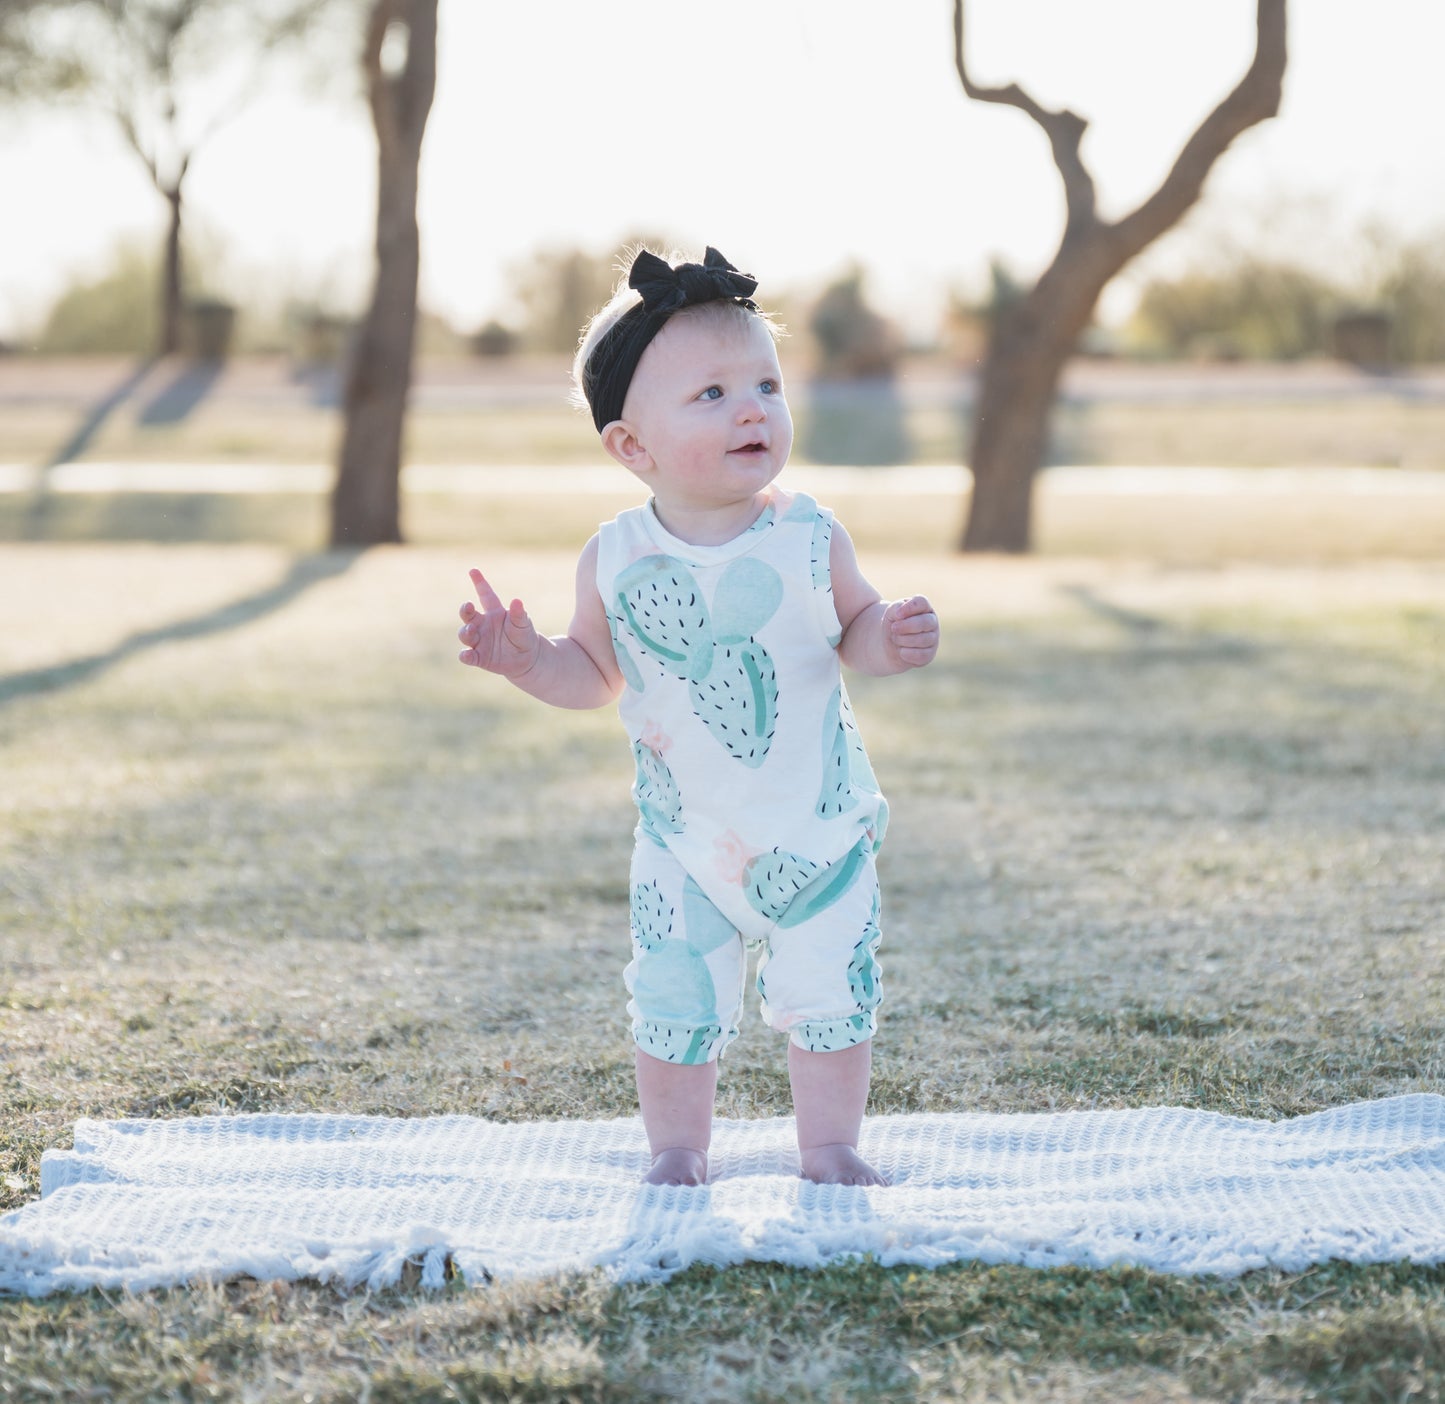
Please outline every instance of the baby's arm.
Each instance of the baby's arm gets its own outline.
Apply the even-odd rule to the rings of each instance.
[[[838,652],[843,663],[856,671],[881,677],[928,665],[937,653],[940,635],[938,619],[929,601],[921,595],[887,604],[861,573],[851,539],[841,524],[835,521],[830,550],[830,572],[835,605],[843,632]]]
[[[468,601],[460,608],[462,623],[457,635],[465,647],[459,656],[461,663],[500,674],[526,692],[554,706],[577,709],[597,708],[615,700],[623,687],[595,577],[598,546],[596,536],[586,546],[578,563],[574,617],[565,635],[552,638],[539,635],[520,600],[514,599],[506,607],[479,570],[469,572],[482,610]]]

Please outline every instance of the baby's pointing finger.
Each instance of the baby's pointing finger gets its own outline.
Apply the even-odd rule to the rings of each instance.
[[[478,597],[484,611],[503,608],[500,598],[481,572],[473,568],[469,573]]]

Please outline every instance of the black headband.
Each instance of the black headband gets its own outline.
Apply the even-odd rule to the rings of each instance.
[[[703,264],[681,263],[675,268],[645,249],[638,254],[629,272],[629,286],[641,293],[641,302],[628,309],[599,339],[586,360],[582,376],[583,390],[598,432],[621,417],[625,397],[643,352],[674,313],[684,308],[715,301],[728,301],[756,312],[756,304],[749,299],[758,282],[749,275],[740,272],[713,247],[707,247]]]

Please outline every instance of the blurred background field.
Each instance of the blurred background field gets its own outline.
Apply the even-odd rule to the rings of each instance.
[[[1080,359],[1069,370],[1038,495],[1037,549],[1046,554],[1136,555],[1168,560],[1439,558],[1445,538],[1445,369],[1427,366],[1375,374],[1335,362],[1223,365]],[[306,549],[323,545],[339,420],[336,368],[307,369],[282,356],[238,358],[208,366],[179,358],[142,362],[113,356],[0,358],[0,540],[262,541]],[[403,519],[409,541],[493,548],[580,546],[597,523],[638,500],[629,478],[600,453],[588,418],[569,404],[566,357],[532,354],[506,358],[430,357],[420,362],[408,417]],[[793,480],[833,505],[866,549],[952,550],[967,502],[968,475],[961,467],[973,373],[940,356],[905,358],[889,393],[906,426],[910,461],[897,467],[816,465],[806,451],[820,421],[851,406],[813,394],[805,351],[785,345],[785,374],[799,364]],[[881,413],[863,394],[850,409],[855,416]]]
[[[1445,470],[1445,365],[1421,365],[1382,375],[1335,361],[1214,365],[1077,359],[1066,373],[1049,456],[1052,464],[1198,466],[1357,466]],[[0,358],[0,463],[49,464],[57,461],[330,463],[339,428],[339,370],[334,366],[309,367],[282,356],[254,357],[213,364],[100,356]],[[588,417],[570,404],[569,360],[555,352],[506,358],[425,358],[419,363],[409,403],[406,458],[416,464],[554,465],[606,463]],[[904,426],[903,450],[887,462],[934,464],[962,463],[975,381],[974,371],[938,354],[903,357],[887,389],[874,384],[818,388],[807,349],[783,343],[782,358],[798,434],[794,462],[847,462],[851,459],[816,452],[836,439],[827,422],[850,418],[865,423],[896,413]]]

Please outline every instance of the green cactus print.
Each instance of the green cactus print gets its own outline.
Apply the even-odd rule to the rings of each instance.
[[[846,855],[825,867],[800,855],[775,848],[752,859],[744,869],[743,886],[748,903],[763,916],[783,928],[791,928],[814,917],[838,901],[852,886],[862,872],[871,851],[865,839],[855,845]]]
[[[875,889],[870,913],[864,928],[863,936],[854,949],[854,955],[847,972],[851,994],[861,1010],[875,1009],[882,1000],[881,969],[875,957],[881,937],[879,922],[881,912],[880,897]]]
[[[736,645],[748,642],[776,613],[782,601],[784,590],[782,579],[775,568],[751,556],[745,556],[728,563],[720,577],[713,596],[713,626],[715,642],[724,645]]]
[[[823,777],[814,812],[817,817],[825,819],[837,817],[858,806],[859,800],[853,789],[853,760],[854,752],[842,713],[843,695],[841,685],[831,695],[824,715],[823,730]]]
[[[720,576],[712,600],[715,647],[708,672],[691,680],[689,690],[695,713],[728,753],[745,765],[756,769],[767,758],[774,733],[778,698],[775,664],[765,647],[752,637],[774,616],[783,598],[783,582],[776,569],[747,555],[729,563]]]
[[[655,947],[639,950],[631,991],[639,1007],[654,1011],[666,1011],[665,1021],[693,1029],[714,1021],[717,1013],[716,992],[711,974],[702,956],[685,940],[669,939]]]
[[[779,693],[773,661],[766,649],[755,641],[738,647],[725,646],[717,650],[711,670],[704,680],[688,684],[694,712],[729,754],[751,768],[758,768],[767,757],[774,736]]]
[[[807,1051],[833,1052],[855,1046],[873,1036],[877,1028],[876,1017],[870,1010],[843,1019],[813,1022],[798,1026],[791,1031],[792,1040]]]
[[[815,813],[820,817],[831,817],[838,803],[843,806],[835,812],[843,813],[854,806],[842,802],[837,787],[846,779],[855,794],[860,791],[878,794],[878,807],[873,823],[873,848],[875,852],[881,847],[888,823],[888,804],[879,792],[879,786],[853,715],[846,689],[841,683],[837,693],[838,711],[830,745],[827,730],[833,719],[833,704],[831,700],[825,719],[825,747],[824,776]]]
[[[770,921],[779,922],[786,913],[792,900],[815,879],[821,870],[819,864],[800,855],[775,848],[748,861],[743,874],[743,886],[749,905]]]
[[[631,930],[633,938],[643,951],[654,952],[659,951],[670,934],[672,927],[674,911],[661,892],[656,880],[649,884],[635,884],[631,904]]]
[[[706,676],[712,664],[714,638],[704,597],[687,567],[671,556],[654,553],[635,562],[618,576],[615,588],[619,612],[638,642],[666,671],[687,682]]]
[[[656,841],[662,842],[662,833],[682,834],[685,829],[680,792],[670,769],[661,755],[638,740],[633,746],[636,769],[634,793],[644,831]]]
[[[849,890],[862,872],[871,853],[871,846],[865,838],[846,854],[825,868],[800,855],[776,848],[751,860],[744,870],[743,886],[748,903],[760,914],[784,929],[799,925],[830,907]]]
[[[618,614],[608,616],[619,665],[629,686],[643,692],[644,683],[622,639],[623,626],[664,670],[687,682],[694,711],[720,745],[745,766],[759,767],[769,753],[776,725],[778,689],[773,658],[754,636],[776,615],[785,591],[777,569],[750,556],[739,557],[723,569],[713,594],[712,612],[687,565],[670,556],[656,553],[636,561],[619,575],[615,586]],[[644,810],[644,822],[653,818]]]
[[[654,1057],[677,1064],[691,1066],[701,1065],[710,1060],[713,1049],[723,1041],[724,1031],[718,1023],[711,1023],[694,1029],[653,1021],[637,1021],[632,1030],[638,1047]]]
[[[615,656],[620,671],[627,686],[638,692],[645,691],[645,682],[630,653],[620,636],[619,627],[622,622],[620,616],[609,612],[607,617]]]
[[[855,778],[866,788],[876,792],[879,787],[854,717],[846,688],[840,684],[839,696],[840,704],[839,719],[848,736],[852,768]]]
[[[830,518],[820,513],[815,518],[813,527],[811,549],[811,572],[814,589],[821,591],[831,591],[830,554],[832,523]]]
[[[788,523],[810,522],[817,512],[817,505],[815,500],[807,494],[798,493],[794,497],[789,509],[781,520]]]
[[[831,598],[832,594],[830,560],[830,553],[832,530],[832,519],[818,512],[814,521],[811,546],[811,573],[814,592],[829,596],[829,614],[832,614]],[[842,630],[836,630],[826,638],[829,645],[836,648],[842,640]]]
[[[683,891],[683,921],[688,943],[704,956],[739,938],[739,934],[730,920],[721,913],[690,875],[685,880]]]

